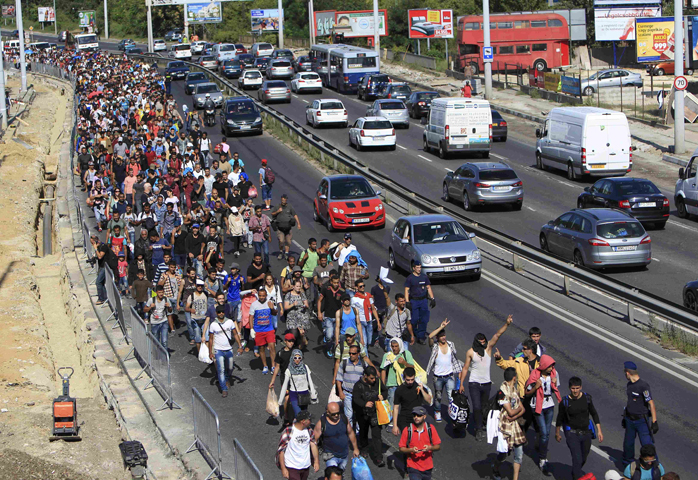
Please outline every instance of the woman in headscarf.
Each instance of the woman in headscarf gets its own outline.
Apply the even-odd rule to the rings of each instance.
[[[402,374],[403,370],[408,367],[414,367],[415,362],[411,353],[405,350],[403,341],[399,338],[395,337],[390,340],[390,351],[384,354],[380,367],[381,369],[381,379],[388,389],[388,398],[392,412],[394,405],[394,397],[396,389],[403,382]]]
[[[279,399],[279,406],[283,405],[287,391],[289,395],[289,403],[294,412],[294,416],[298,414],[301,410],[307,410],[309,403],[317,403],[317,392],[313,382],[310,369],[303,361],[303,355],[302,351],[298,349],[293,349],[291,356],[291,361],[284,375],[284,381],[281,390],[281,396]]]
[[[501,480],[499,468],[509,452],[513,450],[513,459],[514,463],[512,480],[518,480],[521,465],[523,457],[523,445],[528,441],[518,421],[524,415],[524,408],[518,393],[517,377],[516,368],[510,367],[504,371],[504,381],[496,395],[497,405],[500,409],[497,433],[498,438],[497,447],[497,456],[492,465],[494,479]]]

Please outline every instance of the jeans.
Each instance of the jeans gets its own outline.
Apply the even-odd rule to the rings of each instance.
[[[513,446],[513,463],[521,465],[523,460],[523,444],[519,445]],[[494,464],[498,472],[499,465],[506,459],[507,453],[498,453]]]
[[[134,245],[135,243],[135,228],[133,231],[129,231],[128,233],[130,244],[130,245]]]
[[[96,222],[101,229],[102,223],[107,221],[107,219],[104,213],[104,208],[100,208],[94,207],[93,210],[95,214]]]
[[[98,302],[103,302],[107,301],[107,295],[105,283],[106,281],[106,267],[101,267],[98,271],[96,280],[96,284],[98,297]]]
[[[583,476],[582,469],[587,459],[591,446],[591,432],[587,431],[582,433],[574,433],[570,431],[565,431],[566,442],[571,454],[572,460],[573,479],[576,480]]]
[[[348,420],[351,425],[355,428],[354,423],[353,415],[352,392],[343,391],[345,398],[343,401],[344,413]]]
[[[547,459],[548,445],[550,432],[551,430],[554,413],[554,407],[542,409],[541,414],[534,414],[534,419],[539,428],[539,444],[538,449],[539,459]]]
[[[420,471],[415,469],[411,467],[407,467],[407,470],[406,470],[409,480],[432,480],[432,470],[434,469],[429,469],[424,471]]]
[[[259,242],[253,240],[254,250],[255,253],[263,253],[263,260],[265,264],[269,265],[269,242],[266,240]]]
[[[126,292],[128,289],[128,278],[126,277],[119,277],[119,288],[121,291],[122,292]]]
[[[279,317],[278,313],[275,315],[271,315],[271,319],[274,330],[276,330],[278,325],[278,317]]]
[[[455,388],[455,384],[456,382],[453,374],[441,377],[437,376],[434,377],[434,392],[435,396],[434,403],[434,412],[439,412],[440,414],[442,403],[442,395],[444,387],[446,388],[447,397],[449,401],[449,406],[452,398],[452,393]]]
[[[393,411],[394,407],[394,400],[395,392],[397,388],[397,386],[391,386],[386,388],[388,388],[387,400],[388,400],[390,404],[391,412]],[[398,419],[393,419],[394,422]]]
[[[347,454],[347,457],[342,458],[333,456],[333,457],[326,461],[326,467],[336,466],[343,470],[345,470],[346,466],[348,462],[349,457]]]
[[[195,337],[194,328],[192,324],[194,323],[191,316],[191,312],[189,312],[185,311],[184,314],[187,327],[187,329],[190,341],[195,339]]]
[[[174,254],[174,259],[177,264],[177,265],[181,267],[183,271],[186,269],[186,254]]]
[[[623,447],[623,463],[624,467],[631,463],[634,459],[635,437],[639,436],[641,445],[653,444],[653,440],[648,425],[648,420],[645,418],[641,418],[637,420],[631,420],[626,417],[625,421],[626,425]]]
[[[204,267],[203,262],[199,261],[197,257],[193,257],[195,258],[192,261],[192,265],[195,269],[197,278],[202,279],[204,278]]]
[[[193,337],[190,337],[190,339],[193,339],[195,343],[202,343],[202,337],[203,333],[202,330],[205,320],[202,319],[199,323],[196,319],[191,321],[191,325],[193,333]]]
[[[167,321],[157,324],[151,324],[151,332],[155,339],[159,341],[162,346],[166,349],[168,348],[169,325]]]
[[[215,351],[215,361],[219,384],[223,392],[228,391],[227,379],[232,378],[232,374],[234,365],[234,358],[232,350]]]
[[[372,345],[373,333],[373,321],[367,322],[360,322],[366,347]]]
[[[265,200],[271,200],[272,198],[272,185],[266,184],[265,184],[261,186],[262,194],[262,199]]]
[[[481,429],[484,427],[483,422],[483,415],[482,413],[483,405],[487,403],[489,399],[491,387],[491,383],[483,384],[471,382],[468,385],[469,393],[473,408],[473,423],[476,431]]]
[[[294,413],[294,419],[300,411],[309,409],[307,405],[302,406],[298,404],[298,393],[309,393],[308,391],[298,392],[291,391],[289,394],[289,400],[288,402]]]
[[[229,318],[235,322],[240,321],[241,319],[241,310],[240,308],[241,304],[241,300],[233,301],[228,300],[228,305],[230,306],[231,312],[231,317]]]
[[[335,327],[335,318],[332,318],[325,316],[323,320],[323,330],[325,338],[326,343],[333,343],[332,341],[334,337]]]
[[[411,320],[414,332],[416,338],[421,339],[426,339],[427,327],[430,318],[429,303],[428,299],[424,298],[419,300],[411,300],[411,304],[412,308],[411,313],[412,315]]]

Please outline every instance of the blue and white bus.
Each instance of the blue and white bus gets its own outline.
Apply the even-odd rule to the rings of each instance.
[[[357,90],[360,79],[366,75],[380,72],[380,59],[378,53],[374,50],[341,44],[324,44],[320,45],[313,45],[309,53],[314,70],[318,73],[322,80],[324,86],[335,89],[340,92],[353,92]]]

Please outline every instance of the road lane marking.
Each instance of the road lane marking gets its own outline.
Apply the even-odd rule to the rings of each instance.
[[[293,97],[298,98],[299,98],[298,95],[294,94],[292,94]]]
[[[302,99],[303,102],[308,103],[310,102],[304,99]]]
[[[417,156],[420,158],[429,162],[432,163],[432,160],[427,158],[423,156],[418,154]]]
[[[490,152],[490,155],[501,160],[507,160],[507,157],[502,156],[495,153]]]
[[[559,183],[570,187],[577,188],[577,186],[573,184],[560,180],[557,180],[558,182]]]
[[[678,226],[678,227],[686,229],[694,232],[698,232],[698,229],[695,228],[674,220],[668,220],[669,224]]]
[[[445,167],[445,170],[452,173],[453,172],[454,172],[452,169]]]
[[[397,145],[397,147],[403,149],[403,150],[407,150],[407,148],[400,145]]]
[[[526,208],[534,212],[536,211],[536,210],[530,207],[531,206],[526,206]]]
[[[660,260],[658,258],[654,257],[651,259],[654,261],[660,262]]]

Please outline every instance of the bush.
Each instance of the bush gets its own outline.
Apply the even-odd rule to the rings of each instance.
[[[541,98],[541,96],[538,90],[539,89],[531,89],[529,92],[531,98],[537,99]]]

